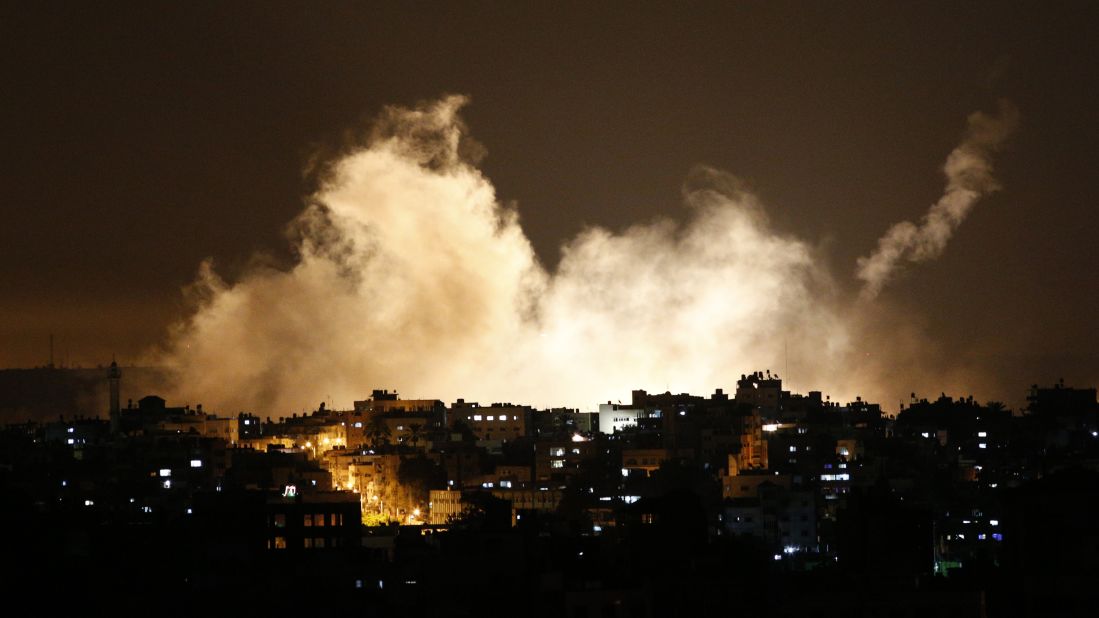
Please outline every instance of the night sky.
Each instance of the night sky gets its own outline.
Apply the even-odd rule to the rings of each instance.
[[[1095,164],[1099,159],[1099,10],[1086,3],[949,3],[761,2],[652,6],[506,3],[211,3],[7,4],[0,11],[4,214],[0,240],[0,367],[45,365],[49,333],[56,334],[58,360],[88,366],[118,358],[133,363],[186,312],[181,292],[208,256],[230,280],[261,252],[291,263],[285,230],[314,188],[313,164],[365,127],[384,105],[409,105],[453,92],[472,97],[462,116],[488,154],[480,165],[504,202],[514,201],[540,259],[552,270],[561,244],[591,224],[618,230],[662,216],[682,217],[681,187],[692,166],[702,163],[732,172],[761,197],[775,228],[819,247],[839,287],[856,295],[855,263],[895,221],[918,219],[943,191],[942,163],[965,129],[965,117],[1007,98],[1020,110],[1020,128],[994,162],[1002,190],[979,202],[938,260],[912,266],[878,298],[935,347],[944,374],[961,365],[993,377],[1004,389],[987,395],[1015,400],[1031,382],[1067,381],[1093,387],[1099,379],[1099,302]]]

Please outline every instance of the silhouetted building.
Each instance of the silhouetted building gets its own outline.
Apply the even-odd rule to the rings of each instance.
[[[112,362],[108,370],[107,375],[109,382],[109,416],[111,433],[115,434],[119,433],[121,426],[120,384],[122,373],[116,362],[112,360]]]

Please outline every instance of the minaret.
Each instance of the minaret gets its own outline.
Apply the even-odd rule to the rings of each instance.
[[[110,410],[109,414],[110,422],[110,430],[112,434],[117,434],[120,429],[121,420],[120,403],[120,381],[122,373],[116,362],[113,359],[107,374],[109,382],[110,396]]]

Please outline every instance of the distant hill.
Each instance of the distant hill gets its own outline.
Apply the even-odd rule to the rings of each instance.
[[[98,368],[53,368],[7,369],[0,370],[0,423],[10,423],[30,420],[45,421],[57,419],[59,415],[106,418],[109,410],[109,394],[106,367]],[[124,408],[130,399],[136,400],[150,393],[164,392],[170,384],[169,373],[164,369],[152,367],[123,367],[120,386],[121,404]]]

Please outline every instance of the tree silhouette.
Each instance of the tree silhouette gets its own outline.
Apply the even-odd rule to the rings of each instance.
[[[423,426],[418,423],[413,423],[409,425],[410,434],[409,441],[412,447],[415,448],[422,437],[422,432]]]
[[[388,445],[391,434],[390,428],[383,417],[379,414],[373,414],[369,421],[365,433],[370,442],[371,447],[378,447]]]

